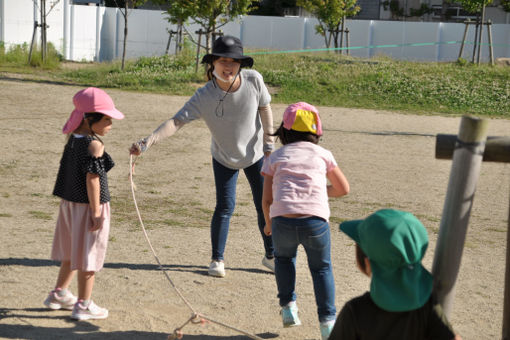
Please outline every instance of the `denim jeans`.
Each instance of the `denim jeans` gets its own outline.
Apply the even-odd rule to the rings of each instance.
[[[275,273],[280,305],[283,306],[296,299],[295,285],[296,281],[296,261],[297,249],[300,244],[304,247],[308,260],[308,264],[312,277],[316,302],[318,310],[319,321],[323,322],[336,319],[335,298],[335,287],[330,254],[330,230],[328,222],[318,217],[298,218],[288,218],[280,216],[272,218],[272,234],[275,250]]]
[[[228,234],[230,219],[235,207],[236,191],[236,187],[239,170],[227,168],[218,162],[213,157],[213,167],[216,190],[216,207],[212,218],[211,227],[212,260],[224,260],[224,252]],[[263,157],[258,162],[244,169],[243,169],[251,188],[253,200],[256,208],[257,213],[258,227],[263,239],[266,256],[273,257],[274,251],[271,236],[266,236],[263,231],[265,223],[262,207],[263,177],[260,172],[263,162]]]

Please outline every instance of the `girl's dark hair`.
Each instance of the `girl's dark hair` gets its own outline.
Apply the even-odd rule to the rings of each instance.
[[[221,57],[213,55],[208,64],[207,62],[207,70],[206,72],[208,80],[212,80],[214,76],[213,75],[214,68],[213,63],[214,61],[219,59]],[[234,59],[234,61],[239,62],[241,65],[241,61],[237,59]],[[240,68],[240,70],[239,73],[241,70]]]
[[[275,132],[275,133],[271,135],[276,137],[280,140],[283,145],[289,144],[294,142],[305,141],[313,143],[318,145],[320,137],[318,135],[308,132],[303,132],[292,130],[288,130],[283,127],[283,121],[279,128]]]
[[[367,258],[366,254],[363,251],[359,245],[359,244],[356,243],[355,249],[356,260],[360,268],[365,274],[367,271],[367,269],[365,263],[365,258]]]
[[[88,126],[90,130],[92,135],[103,144],[104,144],[102,140],[94,133],[92,129],[92,125],[98,122],[103,118],[104,114],[95,112],[90,112],[92,113],[85,113],[84,116],[84,121],[86,121],[88,122]]]

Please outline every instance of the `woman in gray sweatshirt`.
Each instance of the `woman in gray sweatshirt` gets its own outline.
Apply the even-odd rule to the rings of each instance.
[[[260,73],[254,70],[243,69],[253,65],[253,59],[243,54],[243,46],[238,38],[231,36],[224,36],[217,39],[213,45],[212,53],[205,55],[202,60],[208,67],[207,74],[209,81],[195,93],[173,117],[162,124],[150,135],[132,144],[130,154],[138,155],[159,141],[172,135],[184,125],[196,119],[203,119],[211,133],[211,150],[216,189],[216,205],[211,224],[211,232],[212,254],[208,274],[212,276],[225,277],[224,260],[224,253],[231,216],[235,206],[236,186],[239,169],[243,170],[250,185],[257,213],[258,227],[263,240],[265,251],[262,264],[274,273],[274,251],[271,236],[265,235],[263,231],[265,223],[262,207],[263,178],[260,173],[264,156],[269,155],[274,148],[273,133],[273,119],[270,105],[271,97]]]

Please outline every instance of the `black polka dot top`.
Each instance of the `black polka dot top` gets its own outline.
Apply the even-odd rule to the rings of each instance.
[[[89,145],[94,138],[91,136],[75,137],[72,133],[66,145],[62,156],[53,194],[68,201],[80,203],[89,203],[86,185],[86,177],[87,173],[98,174],[100,177],[100,202],[105,203],[110,201],[110,195],[108,187],[107,172],[115,165],[112,159],[105,151],[101,157],[97,158],[90,155],[88,149]]]

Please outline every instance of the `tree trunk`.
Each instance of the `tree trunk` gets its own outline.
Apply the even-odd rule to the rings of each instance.
[[[125,1],[124,23],[125,24],[124,29],[123,51],[122,58],[122,62],[121,69],[124,70],[125,65],[126,47],[128,31],[128,1]]]
[[[442,0],[441,14],[440,19],[441,22],[446,22],[447,20],[446,15],[449,5],[448,0]]]

